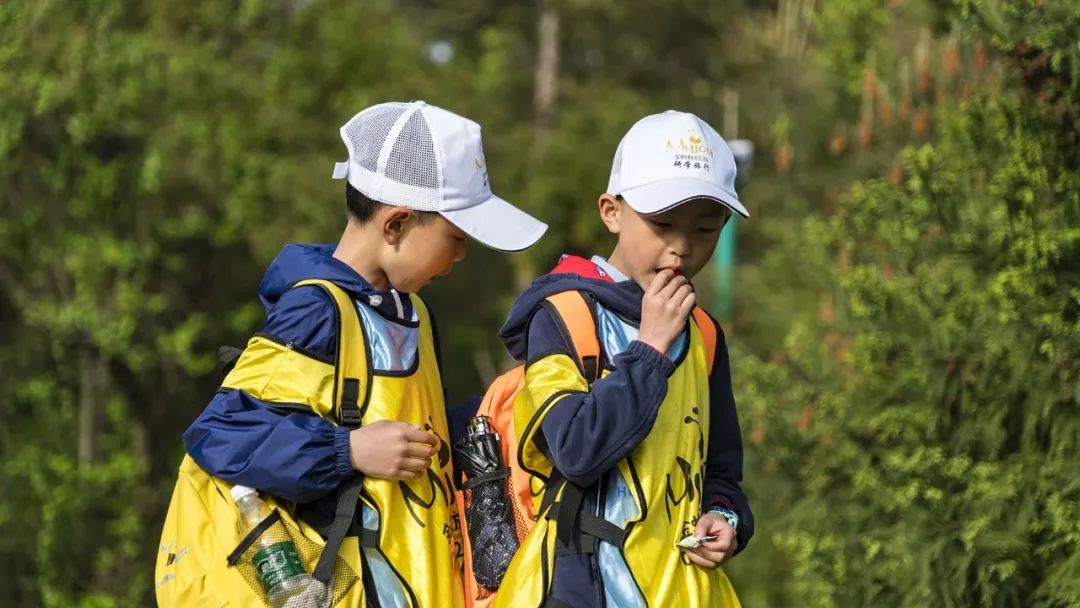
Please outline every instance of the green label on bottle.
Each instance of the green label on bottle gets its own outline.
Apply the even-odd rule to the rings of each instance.
[[[252,561],[262,585],[268,594],[272,594],[281,583],[293,576],[306,573],[294,544],[290,541],[283,541],[271,545],[260,550],[254,554]]]

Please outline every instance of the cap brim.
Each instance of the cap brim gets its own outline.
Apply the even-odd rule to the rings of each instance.
[[[462,209],[440,211],[441,215],[468,234],[472,238],[493,249],[506,252],[520,251],[528,248],[537,242],[547,230],[548,226],[497,196],[493,196],[484,202]]]
[[[749,218],[749,214],[734,192],[729,192],[711,183],[692,177],[684,177],[673,179],[666,179],[629,189],[619,193],[636,212],[649,215],[663,212],[695,199],[710,199],[722,204],[744,218]]]

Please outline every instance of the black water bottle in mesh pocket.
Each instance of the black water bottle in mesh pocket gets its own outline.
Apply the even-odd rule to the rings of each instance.
[[[512,502],[510,496],[509,471],[502,459],[499,434],[492,428],[490,417],[477,416],[470,419],[466,435],[455,446],[455,452],[459,465],[467,478],[463,485],[465,492],[465,514],[473,563],[473,573],[477,582],[489,591],[497,589],[519,545]]]

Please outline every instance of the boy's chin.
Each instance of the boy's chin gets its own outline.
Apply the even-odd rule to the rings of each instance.
[[[395,287],[396,290],[403,293],[415,293],[430,285],[444,275],[437,275],[424,279],[419,279],[402,281],[402,287]]]
[[[643,291],[647,290],[656,274],[655,272],[649,271],[643,275],[639,275],[631,277],[635,284],[637,284]]]

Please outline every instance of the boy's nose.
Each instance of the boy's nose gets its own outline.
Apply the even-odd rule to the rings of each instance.
[[[690,253],[690,240],[684,235],[672,238],[669,242],[669,248],[672,253],[680,258],[685,257]]]
[[[465,259],[467,251],[467,242],[461,242],[458,246],[456,250],[454,255],[453,260],[456,263],[463,261]]]

